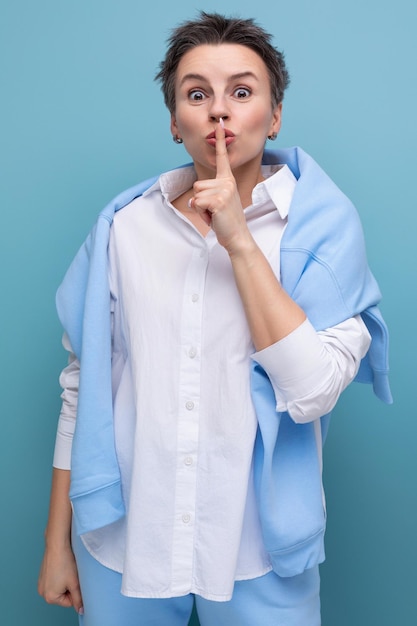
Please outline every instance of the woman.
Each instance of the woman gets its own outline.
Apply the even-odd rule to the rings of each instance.
[[[164,174],[124,192],[102,212],[95,227],[70,268],[58,294],[58,311],[65,330],[64,344],[72,356],[61,378],[64,402],[58,430],[45,554],[38,589],[47,601],[76,608],[84,626],[186,625],[194,602],[202,625],[319,625],[320,617],[318,565],[323,559],[325,517],[321,478],[321,451],[330,413],[340,394],[354,378],[373,383],[376,394],[389,403],[386,356],[386,329],[378,310],[379,290],[366,264],[361,228],[354,208],[309,156],[299,149],[265,152],[265,139],[275,140],[280,129],[283,93],[289,81],[283,57],[270,43],[270,36],[253,22],[205,14],[176,28],[158,75],[170,113],[173,140],[185,145],[193,164]]]

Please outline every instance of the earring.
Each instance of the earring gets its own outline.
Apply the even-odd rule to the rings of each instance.
[[[274,132],[269,135],[268,134],[268,139],[272,141],[275,141],[277,138],[278,134],[275,132]]]
[[[182,144],[183,143],[183,139],[178,136],[179,135],[174,135],[172,138],[174,142],[174,143],[178,144]]]

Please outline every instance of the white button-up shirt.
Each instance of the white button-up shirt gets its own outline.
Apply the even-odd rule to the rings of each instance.
[[[307,321],[283,340],[256,354],[228,255],[211,230],[205,238],[171,203],[193,185],[195,170],[189,167],[164,174],[146,193],[115,215],[111,231],[109,257],[113,318],[113,383],[115,440],[127,513],[125,520],[83,536],[87,548],[102,564],[123,573],[122,593],[130,596],[163,598],[195,593],[212,600],[230,600],[235,580],[258,577],[272,568],[264,549],[253,487],[252,458],[257,422],[250,391],[250,358],[259,361],[271,378],[279,410],[288,410],[295,421],[313,420],[331,409],[343,388],[352,380],[369,345],[369,334],[359,316],[318,334]],[[253,189],[253,204],[245,210],[246,220],[254,238],[279,278],[280,245],[296,180],[287,167],[263,167],[265,179]],[[63,401],[54,462],[57,467],[69,468],[69,455],[76,408],[79,364],[73,356],[62,375]]]

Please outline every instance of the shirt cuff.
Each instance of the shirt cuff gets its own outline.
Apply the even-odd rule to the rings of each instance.
[[[59,469],[70,469],[71,463],[71,458],[72,442],[75,429],[77,407],[78,399],[79,373],[80,367],[79,362],[71,351],[71,347],[67,336],[64,332],[63,340],[63,344],[66,349],[70,351],[68,364],[61,373],[59,381],[63,391],[61,395],[62,401],[62,405],[58,423],[53,460],[53,466]]]
[[[53,467],[58,469],[71,470],[71,461],[72,443],[75,426],[75,422],[72,418],[61,415],[58,424],[58,428],[56,436],[53,460]]]
[[[268,375],[275,394],[277,411],[287,411],[296,422],[303,423],[319,418],[332,410],[344,388],[351,382],[358,370],[361,360],[369,349],[370,337],[362,318],[358,315],[324,331],[316,332],[311,323],[307,320],[285,338],[255,354],[251,357],[261,365]]]
[[[283,339],[252,355],[252,359],[259,363],[269,376],[276,397],[276,410],[280,412],[288,411],[293,420],[299,423],[312,421],[328,412],[325,400],[319,396],[324,381],[329,375],[329,362],[326,349],[313,326],[307,319],[297,328]]]

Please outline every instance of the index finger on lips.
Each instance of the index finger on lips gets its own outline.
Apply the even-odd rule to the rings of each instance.
[[[230,176],[231,172],[230,164],[228,155],[227,151],[226,138],[223,119],[219,117],[219,122],[216,128],[216,178],[224,178]]]

